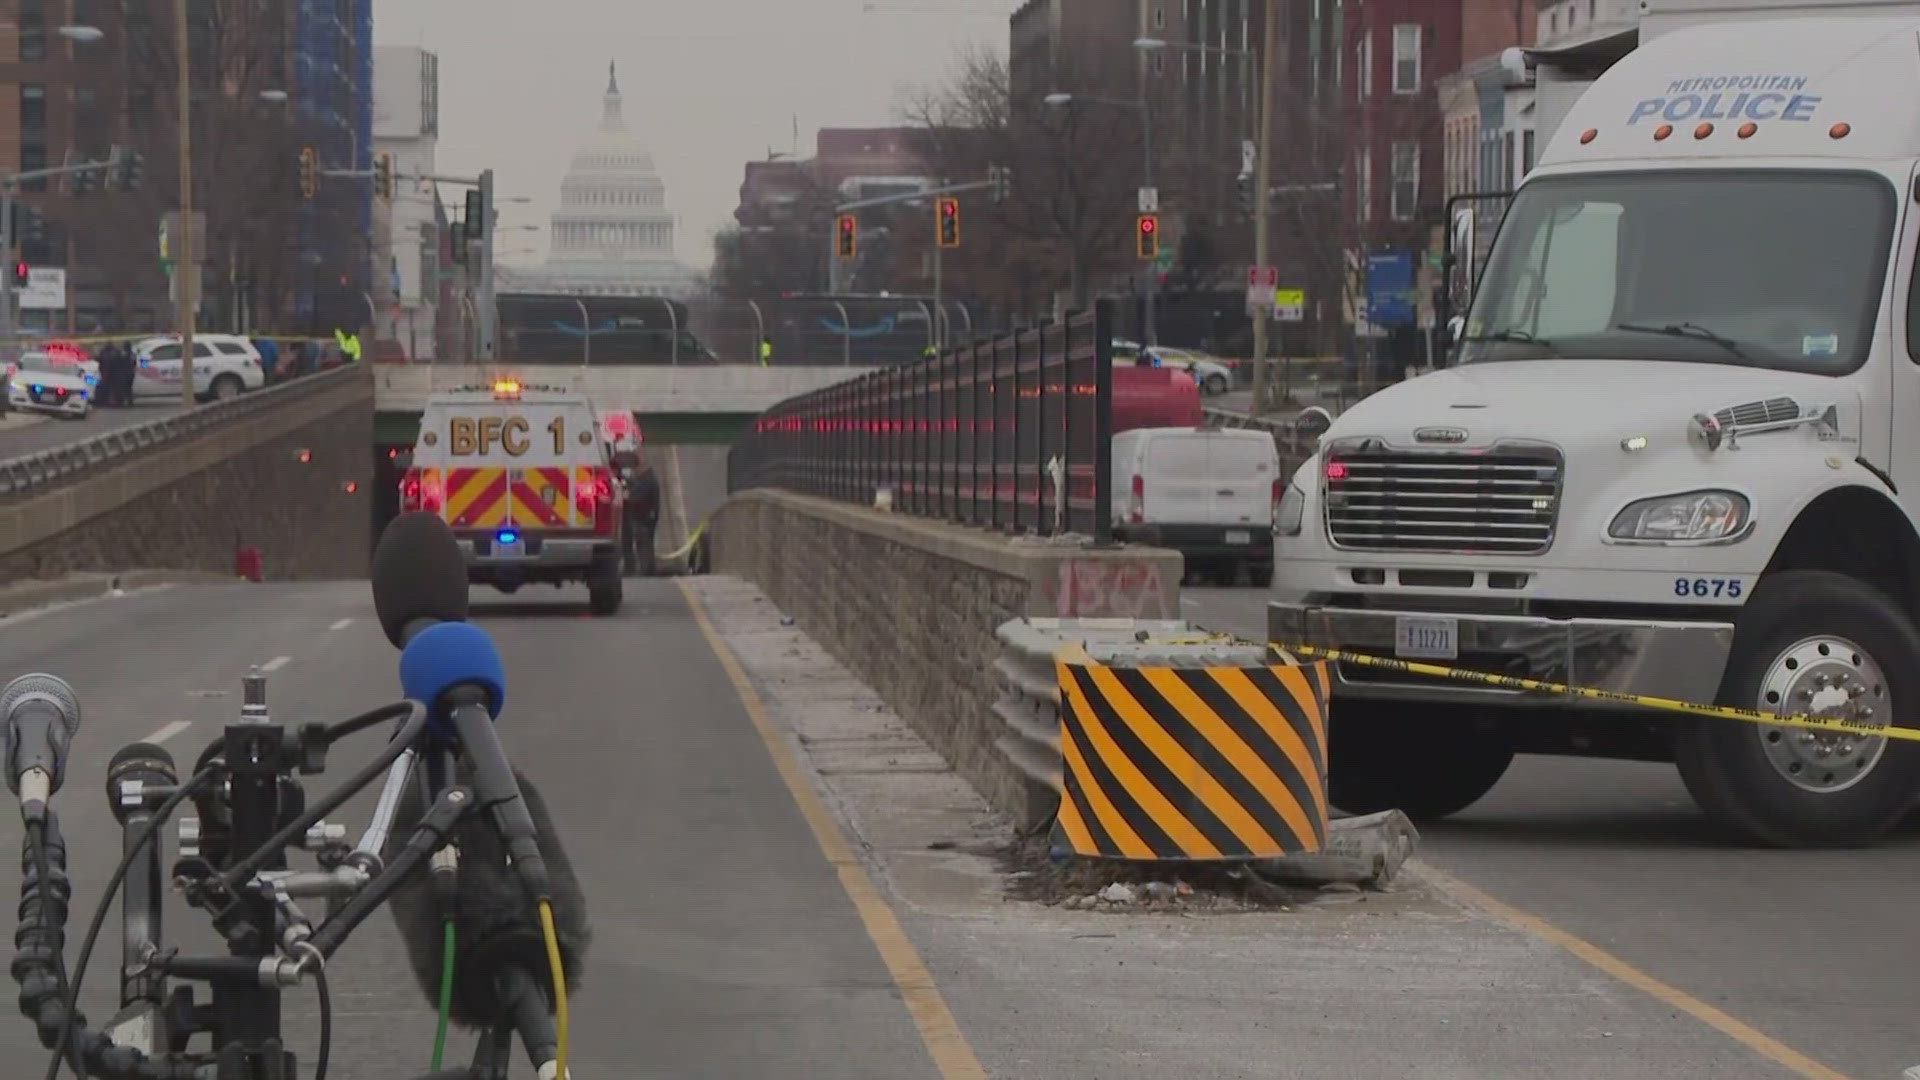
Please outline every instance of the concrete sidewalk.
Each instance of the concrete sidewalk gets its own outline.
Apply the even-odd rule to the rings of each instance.
[[[738,657],[907,928],[981,1062],[993,1077],[1107,1080],[1124,1077],[1476,1080],[1551,1076],[1557,1080],[1645,1080],[1650,1077],[1767,1078],[1815,1075],[1775,1063],[1666,1003],[1612,977],[1544,939],[1454,900],[1422,873],[1395,894],[1330,894],[1289,910],[1233,913],[1076,911],[1006,898],[1005,879],[986,853],[1009,836],[1006,827],[907,725],[746,582],[712,577],[686,580]]]

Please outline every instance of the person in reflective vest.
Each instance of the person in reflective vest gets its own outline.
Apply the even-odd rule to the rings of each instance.
[[[357,333],[348,333],[336,328],[336,339],[344,360],[349,363],[357,363],[361,358],[361,345]]]
[[[763,337],[759,344],[759,360],[760,366],[767,367],[770,363],[773,352],[773,345],[770,337]]]

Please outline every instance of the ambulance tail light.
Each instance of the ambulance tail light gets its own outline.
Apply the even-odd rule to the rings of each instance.
[[[594,467],[585,483],[583,498],[591,504],[593,519],[593,530],[596,535],[607,536],[616,535],[618,519],[612,470],[605,467]]]
[[[401,500],[403,513],[421,511],[437,513],[442,509],[443,493],[437,477],[423,469],[408,469],[401,482]]]

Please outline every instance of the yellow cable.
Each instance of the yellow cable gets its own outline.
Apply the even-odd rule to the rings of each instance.
[[[537,903],[552,973],[557,1037],[556,1074],[559,1080],[569,1080],[568,1059],[569,1055],[570,1027],[564,966],[559,945],[557,930],[550,902],[543,898]]]

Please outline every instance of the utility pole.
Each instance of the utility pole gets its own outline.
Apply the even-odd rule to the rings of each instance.
[[[494,266],[495,230],[494,171],[490,168],[480,173],[478,185],[481,192],[482,214],[481,256],[481,303],[479,357],[488,361],[494,360],[497,334],[497,310]]]
[[[194,336],[199,280],[198,254],[194,249],[193,224],[193,168],[191,152],[191,105],[189,0],[176,0],[175,32],[177,55],[179,117],[178,121],[179,191],[180,215],[177,298],[181,345],[182,404],[191,410],[196,403],[193,374]]]
[[[1266,0],[1262,60],[1263,65],[1258,113],[1259,126],[1254,201],[1255,227],[1254,265],[1266,266],[1269,258],[1269,212],[1273,115],[1273,103],[1278,72],[1281,67],[1278,44],[1279,8],[1283,0]],[[1253,316],[1253,392],[1251,415],[1261,416],[1269,405],[1270,389],[1268,351],[1268,313],[1258,309]]]

